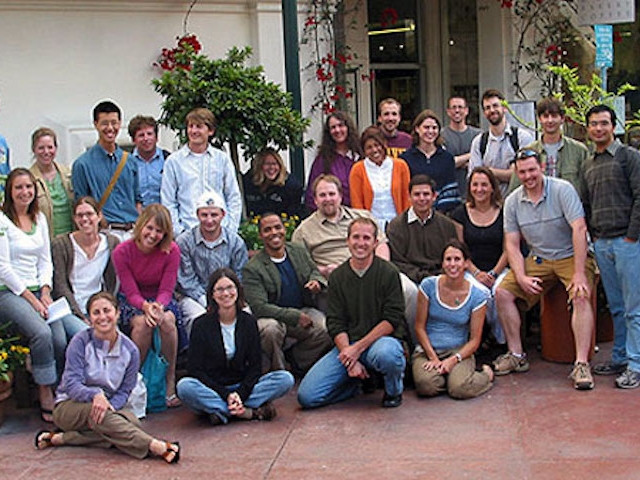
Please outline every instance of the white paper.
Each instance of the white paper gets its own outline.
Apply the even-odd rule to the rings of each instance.
[[[48,316],[47,323],[50,324],[68,315],[72,314],[70,307],[65,297],[62,297],[52,303],[48,308]]]

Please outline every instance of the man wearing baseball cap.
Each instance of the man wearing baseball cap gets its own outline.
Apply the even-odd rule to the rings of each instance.
[[[242,280],[242,270],[248,259],[247,249],[243,240],[238,234],[222,225],[222,221],[226,214],[226,205],[221,196],[215,191],[206,191],[198,198],[196,204],[196,214],[199,224],[184,232],[177,238],[176,242],[180,248],[181,256],[180,268],[178,274],[178,290],[182,297],[179,301],[186,329],[189,334],[194,320],[206,311],[206,291],[208,280],[212,272],[221,267],[230,267]]]

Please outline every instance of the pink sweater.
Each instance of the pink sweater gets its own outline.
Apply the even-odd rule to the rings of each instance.
[[[136,246],[135,241],[131,239],[119,244],[113,252],[112,256],[114,265],[121,284],[121,290],[130,305],[140,310],[144,301],[153,298],[166,307],[172,298],[177,279],[177,275],[180,262],[180,251],[176,243],[172,242],[169,254],[157,249],[146,255]]]

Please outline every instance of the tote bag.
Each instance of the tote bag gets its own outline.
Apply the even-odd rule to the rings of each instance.
[[[168,366],[167,360],[162,356],[160,348],[161,344],[159,329],[155,327],[153,335],[152,347],[149,350],[146,358],[141,370],[147,390],[147,411],[151,413],[160,412],[167,409],[166,402],[166,373]]]

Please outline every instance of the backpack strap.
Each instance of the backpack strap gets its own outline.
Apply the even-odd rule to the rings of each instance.
[[[126,163],[128,157],[128,153],[129,152],[125,151],[112,177],[99,202],[99,209],[102,210],[112,191]]]
[[[489,133],[490,132],[486,131],[481,134],[480,144],[480,148],[481,158],[484,158],[484,154],[485,155],[488,142]]]
[[[516,154],[519,149],[518,127],[511,126],[512,133],[508,135],[510,143],[513,149]],[[486,131],[481,134],[480,149],[481,157],[484,158],[488,142],[489,135],[489,131]]]

